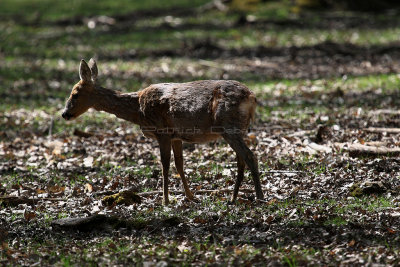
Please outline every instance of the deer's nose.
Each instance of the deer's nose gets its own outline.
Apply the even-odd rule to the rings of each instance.
[[[65,120],[69,120],[71,117],[71,115],[66,112],[68,111],[64,110],[62,114],[62,116]]]

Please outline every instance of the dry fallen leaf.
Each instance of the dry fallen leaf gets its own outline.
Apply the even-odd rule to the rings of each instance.
[[[62,141],[58,140],[53,140],[45,143],[46,148],[47,147],[51,150],[51,154],[54,156],[58,156],[61,155],[62,148],[64,143]]]
[[[354,240],[351,240],[348,244],[349,247],[353,247],[356,243],[357,242],[353,239]]]
[[[115,243],[112,242],[108,244],[108,247],[114,250],[118,249],[117,248],[117,245],[116,247]]]
[[[46,193],[46,190],[45,190],[38,188],[36,190],[36,194],[41,194]]]
[[[24,212],[24,216],[25,220],[29,222],[30,221],[35,218],[36,218],[36,214],[35,212],[31,212],[26,210]]]
[[[196,217],[193,221],[195,223],[205,224],[207,221],[204,219],[200,217]]]
[[[50,193],[56,194],[57,193],[61,193],[65,191],[65,186],[61,186],[55,185],[56,186],[51,186],[47,187],[47,191]]]
[[[266,219],[266,221],[269,225],[274,219],[275,218],[271,215],[267,217],[269,218]]]
[[[87,192],[90,193],[93,191],[93,186],[91,184],[87,183],[86,183],[84,187],[84,192],[87,193]]]
[[[242,249],[239,247],[235,247],[234,252],[236,256],[239,256],[245,253],[246,251]]]

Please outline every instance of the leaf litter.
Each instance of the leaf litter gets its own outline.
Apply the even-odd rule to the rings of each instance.
[[[46,246],[36,253],[43,256],[49,253],[45,248],[56,244],[60,238],[66,242],[79,239],[87,248],[93,242],[92,237],[113,239],[115,246],[128,242],[131,253],[138,249],[143,251],[142,261],[164,260],[170,262],[190,256],[194,263],[221,263],[230,258],[239,263],[267,261],[267,263],[282,262],[289,256],[298,263],[330,264],[334,263],[365,264],[369,262],[395,264],[398,260],[400,184],[399,177],[400,171],[398,159],[390,157],[368,158],[351,158],[345,149],[338,149],[337,143],[358,143],[360,139],[394,145],[399,142],[399,133],[378,134],[363,131],[364,127],[378,125],[382,119],[364,111],[355,122],[353,110],[349,109],[337,116],[333,125],[329,120],[321,120],[321,114],[311,114],[304,119],[292,118],[283,125],[280,113],[271,116],[268,121],[258,121],[254,126],[251,148],[257,152],[259,158],[263,189],[267,197],[266,202],[255,203],[251,179],[245,179],[237,206],[226,206],[230,193],[222,189],[232,189],[236,166],[234,157],[227,145],[220,141],[207,145],[187,146],[184,151],[186,172],[195,190],[212,190],[216,193],[195,195],[199,202],[189,202],[184,199],[178,174],[173,170],[170,180],[173,202],[169,207],[161,207],[161,194],[149,194],[141,197],[142,201],[120,206],[112,202],[106,204],[97,193],[109,195],[133,189],[135,193],[160,189],[161,183],[156,143],[143,138],[126,123],[119,125],[118,131],[99,129],[89,137],[64,133],[49,137],[44,133],[36,133],[24,138],[7,138],[1,141],[0,153],[8,159],[0,163],[1,173],[9,178],[2,181],[2,231],[7,232],[6,239],[14,245],[3,250],[16,262],[32,263],[36,257],[27,255],[16,241],[21,234],[41,239]],[[91,231],[72,233],[67,240],[60,231],[47,226],[46,221],[72,217],[87,217],[90,213],[126,219],[137,218],[128,229],[120,223],[89,227]],[[139,247],[147,239],[166,240],[161,243],[175,256],[149,256],[153,246]],[[178,218],[179,222],[166,225],[154,223],[155,218]],[[28,130],[33,118],[25,111],[13,117],[23,116]],[[13,205],[5,199],[12,196],[26,200]],[[301,251],[306,248],[320,252],[304,256]],[[391,119],[393,115],[383,115],[383,119]],[[104,257],[105,262],[116,256]],[[215,254],[202,253],[214,250]],[[318,129],[322,122],[324,131]],[[350,127],[349,122],[358,124]],[[72,244],[72,249],[80,249]]]
[[[1,111],[0,146],[0,206],[0,229],[1,263],[27,265],[37,264],[116,265],[141,264],[149,266],[174,264],[223,265],[399,265],[400,187],[400,163],[398,158],[385,155],[374,157],[351,157],[348,148],[353,144],[395,148],[399,146],[400,133],[395,131],[370,132],[368,128],[398,128],[400,120],[396,109],[400,103],[397,90],[384,90],[378,86],[361,86],[348,80],[347,75],[366,75],[399,72],[397,45],[367,47],[326,42],[314,46],[273,48],[263,47],[229,48],[212,39],[203,41],[191,40],[182,46],[186,49],[152,51],[148,50],[120,51],[117,55],[106,51],[100,58],[129,60],[148,56],[141,71],[118,71],[112,63],[105,67],[106,83],[113,84],[109,79],[113,74],[126,79],[134,77],[144,84],[161,80],[177,80],[207,78],[255,79],[261,77],[280,79],[305,79],[293,86],[280,82],[256,89],[259,101],[259,116],[249,135],[250,148],[258,155],[263,190],[267,198],[264,202],[255,202],[251,178],[246,174],[237,205],[228,205],[227,201],[233,188],[236,171],[236,160],[230,148],[222,141],[204,145],[187,145],[184,149],[185,171],[198,201],[192,202],[185,200],[176,170],[172,168],[170,178],[171,206],[161,206],[161,177],[156,143],[142,137],[135,127],[110,116],[97,117],[89,111],[89,126],[73,129],[49,112],[22,108]],[[44,97],[71,82],[65,77],[59,82],[29,79],[14,82],[12,93],[4,97],[26,99],[37,93],[36,82],[40,82]],[[116,203],[122,192],[134,192],[130,196],[140,196],[140,201]],[[40,70],[43,61],[21,62]],[[327,77],[343,77],[331,86]],[[183,57],[177,64],[172,60],[175,56]],[[398,83],[399,77],[393,74],[394,83]],[[102,201],[109,196],[113,201]]]

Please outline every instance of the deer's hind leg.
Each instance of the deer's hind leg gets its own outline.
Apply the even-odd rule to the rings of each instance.
[[[172,142],[172,146],[174,154],[175,165],[178,172],[182,181],[183,186],[185,194],[186,197],[190,200],[194,200],[194,197],[188,185],[188,183],[184,173],[183,164],[183,156],[182,141],[180,140],[173,140]]]
[[[238,194],[239,188],[243,180],[244,176],[245,165],[245,161],[238,155],[237,156],[237,163],[238,171],[235,183],[233,194],[231,198],[231,202],[232,202],[236,201]]]
[[[238,174],[234,190],[231,201],[233,202],[236,200],[241,181],[242,183],[244,169],[243,164],[240,160],[244,161],[249,168],[251,172],[253,180],[255,186],[256,194],[257,199],[264,199],[264,196],[261,187],[260,179],[259,178],[258,163],[256,158],[252,151],[248,148],[241,135],[239,134],[224,134],[223,137],[233,149],[236,153],[238,158]]]

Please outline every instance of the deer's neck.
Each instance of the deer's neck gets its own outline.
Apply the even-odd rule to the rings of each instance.
[[[116,115],[119,118],[132,122],[136,124],[140,124],[141,120],[139,101],[137,93],[121,93],[117,91],[112,90],[101,87],[97,87],[94,102],[95,103],[93,107],[97,110],[102,111]]]

